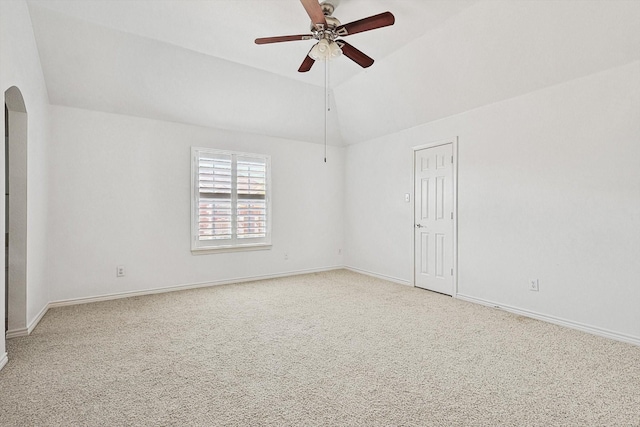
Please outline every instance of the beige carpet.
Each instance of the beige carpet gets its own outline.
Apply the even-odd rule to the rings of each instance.
[[[640,348],[412,288],[342,271],[292,277],[51,309],[30,337],[8,340],[9,362],[0,373],[0,426],[160,426],[165,425],[294,426],[640,426]]]

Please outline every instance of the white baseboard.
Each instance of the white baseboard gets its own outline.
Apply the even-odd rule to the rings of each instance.
[[[500,309],[505,311],[562,326],[578,330],[595,335],[615,340],[640,346],[640,337],[633,336],[616,332],[569,320],[528,310],[523,309],[470,296],[461,294],[457,294],[455,297],[469,302]]]
[[[10,330],[7,331],[5,337],[7,339],[26,336],[30,335],[35,328],[48,310],[50,304],[46,304],[34,319],[28,324],[26,328],[22,328]]]
[[[21,328],[17,329],[7,330],[5,336],[6,339],[10,339],[12,338],[28,336],[29,332],[28,328]]]
[[[33,333],[32,332],[47,312],[49,308],[49,304],[46,304],[34,319],[27,325],[28,333],[29,334]]]
[[[8,353],[5,352],[0,358],[0,371],[8,362]]]
[[[132,291],[117,293],[107,294],[91,297],[74,298],[70,299],[53,301],[48,304],[47,308],[51,308],[104,301],[139,296],[193,289],[215,286],[255,281],[306,274],[342,269],[344,266],[328,266],[320,268],[290,271],[266,275],[250,276],[212,281],[184,284],[160,288],[155,288],[138,291]]]
[[[343,268],[350,271],[389,281],[392,282],[408,286],[414,286],[409,281],[402,279],[373,272],[353,267],[348,266],[344,266]]]

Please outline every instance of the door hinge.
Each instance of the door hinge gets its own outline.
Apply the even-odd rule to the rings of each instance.
[[[453,276],[453,269],[451,269],[451,276]]]
[[[451,212],[451,219],[453,219],[453,212]]]
[[[453,154],[451,157],[451,162],[453,165]]]

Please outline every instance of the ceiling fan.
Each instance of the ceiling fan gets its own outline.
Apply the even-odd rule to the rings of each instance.
[[[319,41],[311,49],[298,70],[300,72],[308,72],[317,60],[327,60],[343,54],[365,69],[375,63],[373,59],[343,40],[337,38],[392,25],[395,21],[394,14],[386,12],[342,25],[339,20],[332,16],[335,9],[336,0],[319,3],[315,0],[300,0],[311,20],[311,33],[307,34],[257,38],[255,44],[266,44],[302,40],[309,40],[314,39]]]

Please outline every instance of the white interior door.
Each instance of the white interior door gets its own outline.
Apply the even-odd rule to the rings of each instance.
[[[414,215],[415,249],[415,286],[453,296],[454,287],[453,274],[454,244],[453,195],[453,145],[450,143],[416,151],[414,155],[415,179],[414,193],[415,209]]]

